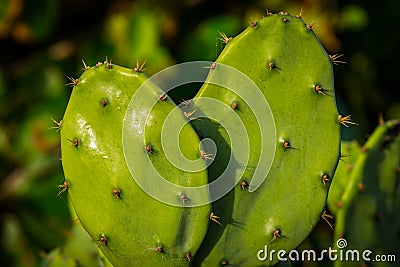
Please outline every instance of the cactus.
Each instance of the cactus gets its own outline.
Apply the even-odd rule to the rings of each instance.
[[[207,107],[196,105],[196,99],[213,98],[225,103],[225,107],[219,110],[223,121],[229,119],[227,106],[234,110],[243,123],[247,131],[250,149],[250,155],[247,166],[238,165],[237,172],[244,171],[240,181],[230,193],[212,204],[212,211],[219,216],[218,223],[210,224],[206,237],[198,254],[194,259],[194,266],[270,266],[276,264],[278,260],[275,253],[272,259],[268,255],[263,263],[257,257],[258,252],[268,246],[268,250],[290,250],[298,246],[312,230],[323,214],[328,188],[339,158],[340,140],[340,123],[345,124],[350,121],[338,115],[334,95],[332,60],[317,39],[312,29],[312,25],[304,23],[299,16],[292,16],[286,13],[270,14],[258,22],[253,22],[244,32],[233,38],[221,35],[226,46],[216,61],[211,67],[207,82],[193,100],[193,110],[207,115]],[[201,137],[211,137],[215,142],[218,149],[214,163],[209,166],[209,179],[213,180],[220,176],[227,165],[231,151],[235,159],[240,158],[245,149],[246,143],[236,151],[231,150],[229,132],[233,129],[225,129],[213,120],[202,119],[191,121]],[[240,79],[224,72],[225,65],[235,68],[245,74],[257,85],[268,102],[275,122],[276,136],[272,130],[269,135],[265,136],[258,117],[268,115],[256,113],[259,96],[252,91],[253,95],[246,99],[231,91],[216,84],[220,80],[230,80],[233,85],[245,86]],[[266,145],[272,139],[273,147],[268,149],[275,152],[271,168],[264,182],[258,189],[251,183],[262,178],[255,174],[255,170],[267,162],[259,161],[263,153],[268,153]]]
[[[277,255],[259,255],[263,249],[288,251],[299,245],[315,226],[324,210],[328,188],[339,158],[340,124],[352,123],[349,116],[343,117],[337,113],[334,94],[332,61],[314,34],[311,25],[304,23],[300,17],[279,12],[254,23],[237,37],[231,38],[221,33],[225,48],[217,60],[208,67],[210,71],[207,81],[194,99],[179,106],[185,111],[176,113],[176,106],[158,87],[148,82],[142,73],[143,65],[130,70],[114,65],[107,61],[92,68],[85,65],[85,71],[79,79],[70,78],[73,91],[61,127],[62,161],[66,179],[60,186],[60,192],[67,192],[81,223],[113,265],[120,266],[147,264],[154,266],[239,266],[270,266],[278,263]],[[202,158],[200,169],[209,169],[195,172],[177,169],[170,161],[162,142],[164,134],[163,123],[168,119],[184,126],[179,137],[179,146],[186,158],[193,161]],[[221,176],[225,176],[224,185],[234,190],[219,196],[210,185],[208,191],[202,191],[195,197],[155,184],[147,164],[149,160],[166,181],[177,185],[194,187],[216,182]],[[150,187],[160,194],[164,190],[168,200],[163,203],[145,194]],[[218,149],[216,154],[208,152],[207,143],[200,143],[197,135],[202,138],[210,137]],[[198,198],[216,200],[212,205],[194,201]],[[210,99],[219,104],[214,107],[204,104],[203,99]],[[156,104],[151,110],[145,106],[155,100]],[[145,92],[138,98],[134,98],[138,92]],[[188,121],[192,122],[197,134],[193,130]],[[219,114],[213,118],[211,111]],[[280,262],[284,267],[288,262]],[[230,91],[222,86],[236,90]]]
[[[114,65],[107,61],[99,63],[94,67],[85,66],[85,72],[77,79],[71,78],[72,93],[62,121],[61,132],[62,163],[66,181],[59,187],[63,193],[67,192],[80,221],[93,240],[114,266],[136,266],[143,264],[154,266],[186,266],[191,257],[195,255],[205,234],[208,225],[210,210],[209,204],[194,208],[168,205],[150,197],[139,187],[133,179],[125,161],[122,145],[122,133],[124,116],[131,99],[137,90],[147,80],[142,71],[144,66],[128,69]],[[160,134],[164,117],[176,106],[158,87],[147,83],[145,96],[156,101],[155,107],[150,112],[151,119],[144,124],[141,117],[131,124],[129,134],[139,136],[143,143],[134,151],[137,162],[148,156],[156,169],[170,182],[183,186],[199,186],[207,183],[207,174],[205,170],[194,173],[183,172],[166,161],[160,138]],[[189,124],[185,124],[178,142],[185,156],[192,160],[200,157],[198,137]],[[148,178],[146,170],[138,163],[135,173]],[[181,114],[174,114],[173,121],[186,122],[186,118]],[[177,202],[182,201],[177,192],[172,192]]]
[[[340,238],[345,238],[347,242],[347,249],[356,249],[361,252],[366,249],[371,250],[374,254],[370,258],[377,254],[393,254],[398,253],[398,248],[400,228],[398,211],[400,200],[399,174],[400,154],[400,138],[399,133],[400,125],[398,121],[390,120],[379,125],[361,148],[356,141],[342,143],[342,150],[345,156],[339,165],[328,196],[328,204],[330,209],[336,216],[334,236],[334,245],[336,249],[344,248],[337,245]],[[337,261],[334,266],[342,266],[343,262]],[[397,264],[388,262],[386,266],[394,266]],[[349,262],[344,266],[352,266]],[[358,267],[359,262],[353,264]]]

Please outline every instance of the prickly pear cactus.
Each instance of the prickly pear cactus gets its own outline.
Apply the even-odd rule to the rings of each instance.
[[[99,63],[94,67],[85,67],[85,72],[77,79],[70,79],[73,90],[62,122],[61,131],[62,162],[66,181],[61,187],[67,191],[80,222],[114,266],[137,266],[145,264],[149,266],[187,266],[190,260],[196,253],[205,235],[209,220],[210,207],[206,205],[194,208],[167,205],[147,195],[135,182],[126,164],[122,144],[122,132],[125,113],[132,97],[136,91],[146,79],[139,66],[134,69],[128,69],[114,65],[107,61],[103,64]],[[146,86],[147,97],[152,98],[157,102],[151,111],[139,110],[136,117],[131,121],[129,134],[138,136],[143,142],[139,149],[133,151],[138,160],[149,157],[155,169],[169,182],[183,186],[199,186],[207,183],[207,174],[205,170],[191,173],[182,171],[170,164],[165,158],[160,135],[163,121],[175,105],[159,88],[150,84]],[[185,156],[192,160],[200,158],[198,137],[188,123],[183,128],[179,140],[173,140],[179,143]],[[144,176],[148,173],[141,165],[137,164],[135,174]],[[172,121],[181,122],[187,121],[183,114],[175,114]],[[185,201],[185,197],[176,193],[176,202]],[[148,114],[152,120],[145,120]]]
[[[334,246],[338,249],[356,249],[361,252],[367,249],[374,253],[369,256],[372,261],[363,263],[370,265],[376,254],[393,255],[399,258],[398,249],[400,226],[400,218],[398,214],[400,203],[399,169],[400,163],[400,125],[398,121],[390,120],[378,126],[368,139],[364,145],[360,147],[356,142],[343,142],[342,149],[344,156],[338,167],[328,197],[328,204],[331,211],[336,215],[334,237]],[[337,261],[334,266],[359,266],[359,262],[347,263]],[[386,266],[397,266],[396,263],[387,258]],[[346,241],[346,247],[337,240],[343,237]]]
[[[60,187],[68,193],[81,223],[111,262],[119,267],[146,264],[153,266],[184,266],[190,264],[194,266],[272,266],[280,260],[271,251],[290,250],[298,246],[312,230],[323,214],[328,188],[339,158],[340,124],[350,123],[349,118],[339,115],[336,108],[331,60],[312,31],[312,25],[305,24],[299,17],[280,12],[254,23],[236,38],[230,38],[222,34],[226,47],[216,62],[207,67],[211,70],[206,82],[193,101],[188,101],[181,107],[185,112],[174,113],[175,104],[154,85],[148,83],[144,95],[136,101],[129,102],[146,80],[139,67],[129,70],[113,65],[107,61],[92,68],[85,67],[85,73],[78,79],[70,79],[74,88],[61,127],[63,164],[66,180]],[[159,194],[165,188],[154,182],[143,162],[150,160],[159,173],[171,184],[195,187],[210,183],[208,191],[201,191],[203,200],[210,197],[212,204],[195,207],[175,207],[172,201],[189,202],[193,200],[182,192],[168,191],[170,206],[148,196],[142,189],[155,187]],[[202,170],[209,165],[208,174],[204,171],[183,171],[170,162],[162,142],[163,121],[172,116],[178,128],[183,125],[178,143],[186,158],[193,161],[203,158]],[[217,150],[211,154],[205,142],[199,145],[199,140],[187,121],[192,121],[199,137],[206,140],[212,139]],[[142,103],[151,98],[157,102],[152,109],[143,109]],[[226,194],[218,191],[218,184],[234,188]],[[204,105],[202,99],[213,100],[205,103],[220,103],[216,106]],[[211,111],[217,113],[217,117],[209,116]],[[226,178],[221,183],[221,175]]]
[[[249,28],[234,38],[223,36],[226,46],[216,61],[210,68],[208,83],[202,87],[194,100],[192,109],[199,113],[207,113],[207,107],[196,106],[196,98],[214,98],[226,104],[219,112],[222,117],[229,112],[226,106],[235,111],[243,123],[247,132],[250,150],[248,165],[237,167],[244,170],[244,175],[231,192],[212,204],[212,210],[217,217],[218,223],[213,219],[199,253],[194,259],[194,266],[272,266],[278,262],[277,254],[267,254],[272,251],[284,250],[288,251],[298,246],[312,230],[321,217],[324,210],[328,188],[339,158],[340,140],[340,125],[335,101],[332,60],[320,43],[312,30],[312,26],[303,22],[301,18],[284,13],[269,15],[257,22],[253,22]],[[221,64],[226,64],[244,73],[256,84],[268,103],[275,123],[276,131],[265,137],[256,116],[268,114],[255,114],[255,105],[259,97],[255,94],[246,101],[234,92],[213,83],[217,79],[230,80],[240,83],[234,76],[221,76]],[[223,171],[231,154],[229,134],[230,129],[225,129],[213,120],[202,119],[191,121],[201,137],[209,137],[215,141],[218,151],[209,169],[210,180],[216,179]],[[268,176],[257,190],[252,185],[252,181],[261,177],[254,177],[255,169],[265,162],[259,162],[262,153],[267,153],[276,150]],[[272,139],[273,147],[266,151],[262,145]],[[242,150],[238,149],[233,156],[238,159]]]

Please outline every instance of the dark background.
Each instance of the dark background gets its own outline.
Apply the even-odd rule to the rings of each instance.
[[[376,126],[381,113],[385,119],[400,118],[400,85],[398,17],[400,1],[323,0],[285,1],[274,0],[226,1],[188,0],[184,1],[70,0],[0,0],[0,226],[1,266],[38,266],[49,251],[62,246],[71,231],[72,225],[65,196],[56,197],[63,180],[63,175],[60,160],[59,136],[51,119],[60,120],[67,104],[71,89],[65,86],[68,81],[66,76],[78,77],[82,71],[82,59],[89,65],[94,65],[99,61],[103,62],[107,56],[113,63],[128,67],[134,67],[137,61],[147,60],[146,74],[150,75],[176,63],[192,60],[214,60],[223,47],[219,38],[218,30],[234,37],[249,25],[249,21],[261,18],[268,10],[272,12],[286,11],[295,15],[301,13],[305,21],[315,23],[315,31],[329,54],[343,54],[342,60],[349,63],[335,66],[335,85],[340,114],[352,114],[352,119],[361,125],[343,130],[343,139],[356,139],[363,142]],[[331,233],[323,224],[313,233],[314,239],[307,239],[303,245],[311,244],[315,238],[329,240]]]

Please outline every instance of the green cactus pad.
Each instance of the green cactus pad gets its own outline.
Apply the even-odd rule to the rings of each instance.
[[[340,142],[340,127],[335,100],[332,63],[330,58],[316,37],[310,26],[305,24],[300,18],[283,13],[268,16],[253,24],[241,34],[227,41],[226,47],[210,70],[208,81],[200,90],[196,98],[207,97],[217,99],[234,109],[245,125],[250,144],[250,158],[242,179],[231,192],[221,199],[213,203],[212,209],[222,225],[212,222],[201,248],[194,260],[195,266],[219,266],[228,264],[234,266],[270,266],[276,264],[278,260],[275,254],[271,260],[268,254],[266,260],[259,260],[257,254],[267,246],[269,251],[290,250],[299,245],[312,230],[321,217],[325,206],[328,188],[339,158]],[[233,67],[247,75],[259,88],[270,106],[275,123],[276,135],[262,136],[253,106],[256,101],[255,97],[246,103],[240,96],[229,90],[212,83],[214,79],[221,79],[218,66],[222,63]],[[231,151],[229,147],[229,129],[224,129],[214,121],[204,119],[193,121],[194,127],[202,137],[210,137],[215,141],[218,151],[214,163],[209,166],[209,179],[212,180],[219,176],[225,167]],[[275,156],[269,173],[262,185],[258,189],[252,188],[255,170],[259,163],[260,154],[265,152],[261,141],[273,138],[275,149]],[[223,79],[236,79],[224,75]]]
[[[139,69],[127,69],[106,62],[86,70],[79,79],[73,82],[74,87],[62,122],[61,133],[62,162],[71,201],[81,223],[113,265],[118,266],[137,266],[145,264],[149,266],[188,266],[190,256],[195,255],[205,235],[209,219],[210,209],[209,205],[193,208],[167,205],[149,196],[136,184],[126,164],[122,144],[122,130],[127,107],[133,95],[146,78]],[[169,113],[176,105],[167,98],[160,98],[162,91],[153,85],[148,85],[149,95],[157,102],[150,115],[153,119],[141,125],[131,124],[147,134],[141,136],[143,142],[140,150],[135,155],[139,162],[144,158],[149,157],[154,167],[167,181],[183,186],[195,186],[207,184],[207,174],[205,170],[193,173],[184,173],[170,164],[166,164],[160,137],[164,115]],[[183,134],[177,140],[185,156],[192,160],[199,156],[199,139],[188,123],[182,129]],[[181,114],[174,114],[173,120],[184,123],[187,119]],[[136,174],[146,175],[146,171],[138,163]],[[182,201],[177,194],[176,201]]]
[[[390,120],[378,126],[361,148],[356,142],[342,142],[342,151],[346,156],[339,165],[329,192],[328,203],[331,210],[336,214],[336,218],[333,244],[337,249],[337,243],[340,238],[345,238],[348,245],[347,249],[355,249],[359,251],[369,250],[373,252],[372,259],[376,254],[394,255],[398,258],[398,247],[400,227],[398,211],[400,200],[399,172],[400,160],[400,137],[399,133],[400,125],[398,121]],[[351,263],[338,261],[334,263],[334,267],[347,266],[359,266],[359,262]],[[397,266],[395,262],[386,262],[387,266]]]

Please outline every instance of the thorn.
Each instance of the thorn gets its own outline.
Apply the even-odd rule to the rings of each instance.
[[[66,86],[73,87],[77,85],[79,81],[79,79],[75,79],[69,76],[66,77],[71,81],[69,83],[65,84]]]
[[[149,154],[153,153],[153,149],[152,149],[151,145],[147,144],[146,146],[145,144],[145,149],[148,154]]]
[[[187,261],[191,261],[192,257],[190,252],[186,252],[185,255],[185,259],[186,257]]]
[[[220,264],[222,266],[228,266],[229,264],[230,263],[226,260],[222,260]]]
[[[273,239],[268,243],[271,243],[276,240],[278,239],[276,238],[281,238],[281,230],[278,228],[274,230],[273,235]]]
[[[243,189],[241,190],[245,190],[249,185],[247,181],[246,180],[242,180],[240,184],[240,187]]]
[[[270,10],[266,9],[266,10],[266,16],[271,16],[272,14],[273,13],[268,11]]]
[[[271,61],[268,63],[268,67],[270,71],[275,68],[275,65],[273,61]]]
[[[203,67],[203,68],[207,68],[211,70],[215,70],[217,64],[215,63],[217,62],[214,62],[212,63],[208,66]]]
[[[56,132],[60,131],[62,125],[62,121],[61,119],[58,123],[55,119],[51,117],[49,118],[53,121],[52,122],[56,124],[56,126],[53,126],[48,129],[57,129]]]
[[[190,112],[183,111],[185,112],[183,112],[185,116],[188,120],[192,120],[190,117],[198,110],[196,109]]]
[[[235,110],[235,109],[239,109],[239,105],[238,102],[235,101],[231,103],[231,108]]]
[[[208,160],[213,160],[212,155],[213,154],[209,154],[202,150],[200,150],[200,155],[203,159]]]
[[[369,148],[368,147],[364,145],[364,146],[361,147],[361,153],[365,154],[366,153],[368,152]]]
[[[221,36],[223,38],[217,38],[220,40],[224,43],[227,44],[232,40],[232,37],[227,37],[227,36],[226,34],[222,32],[218,32]]]
[[[79,143],[79,139],[77,138],[72,139],[74,140],[66,139],[70,142],[71,142],[74,147],[78,147]]]
[[[326,95],[325,91],[324,93],[325,90],[321,85],[317,84],[314,86],[315,92],[319,93],[317,94]]]
[[[85,61],[82,59],[82,62],[84,66],[83,70],[85,70],[85,71],[91,68],[91,67],[86,65]]]
[[[258,22],[257,21],[253,21],[252,18],[251,18],[249,22],[251,28],[252,27],[253,28],[257,26],[258,24]]]
[[[287,21],[289,20],[285,17],[281,20],[285,23],[289,22]]]
[[[298,18],[301,18],[302,16],[303,10],[303,6],[302,6],[299,14],[295,16]]]
[[[160,253],[164,253],[164,249],[162,245],[160,244],[158,244],[156,248],[156,252]]]
[[[347,62],[338,60],[338,58],[342,57],[345,54],[332,54],[334,55],[329,55],[329,56],[331,60],[334,65],[339,65],[340,63],[343,64],[347,64]]]
[[[212,211],[209,217],[210,220],[213,221],[221,226],[223,225],[219,222],[220,217],[215,215]]]
[[[282,140],[281,143],[282,141],[282,145],[285,150],[288,149],[300,150],[300,149],[293,147],[289,141],[287,140]]]
[[[343,162],[345,162],[343,158],[348,157],[348,155],[341,153],[339,159],[340,160]]]
[[[108,100],[105,98],[104,98],[99,101],[99,102],[102,107],[106,107],[108,104]]]
[[[322,182],[325,187],[326,183],[330,181],[330,178],[328,174],[324,173],[321,177]]]
[[[357,125],[359,124],[356,123],[351,121],[351,115],[348,115],[344,117],[342,115],[338,115],[338,119],[339,123],[345,126],[346,127],[348,127],[348,124]]]
[[[191,105],[192,99],[184,100],[183,98],[181,101],[181,104],[184,106],[181,108],[186,109]]]
[[[111,69],[112,68],[111,59],[109,62],[107,57],[106,55],[106,61],[105,59],[104,63],[107,69]]]
[[[164,102],[167,98],[168,97],[167,94],[163,93],[165,94],[160,94],[159,96],[159,100]]]
[[[180,193],[179,196],[180,199],[183,204],[185,204],[185,203],[188,199],[186,195],[184,193]]]
[[[306,28],[311,31],[312,30],[316,27],[318,26],[314,24],[316,23],[313,21],[309,24],[306,24]]]
[[[67,181],[66,180],[63,182],[64,183],[57,186],[61,189],[57,195],[58,198],[63,192],[64,192],[68,190],[69,185]]]
[[[333,216],[326,213],[326,210],[324,210],[324,211],[321,217],[322,217],[323,220],[329,225],[332,230],[333,228],[332,224],[327,220],[330,219],[334,219],[334,218]]]
[[[359,192],[361,192],[365,191],[366,187],[367,188],[366,184],[362,183],[364,182],[360,182],[357,184],[357,188]]]
[[[283,143],[283,147],[286,148],[290,148],[291,146],[289,141],[284,141]]]
[[[100,62],[97,62],[99,63],[96,63],[95,67],[98,67],[102,65],[104,63]]]
[[[139,63],[137,58],[137,63],[135,68],[134,69],[135,72],[141,73],[145,70],[147,69],[144,67],[147,61],[145,60],[139,67]]]
[[[116,198],[120,198],[121,191],[117,188],[114,188],[112,192],[113,194]]]
[[[105,235],[103,234],[101,234],[99,240],[97,240],[99,246],[107,246],[107,242],[108,242]]]
[[[380,126],[384,125],[385,122],[383,116],[382,112],[379,112],[378,118],[378,122]]]

